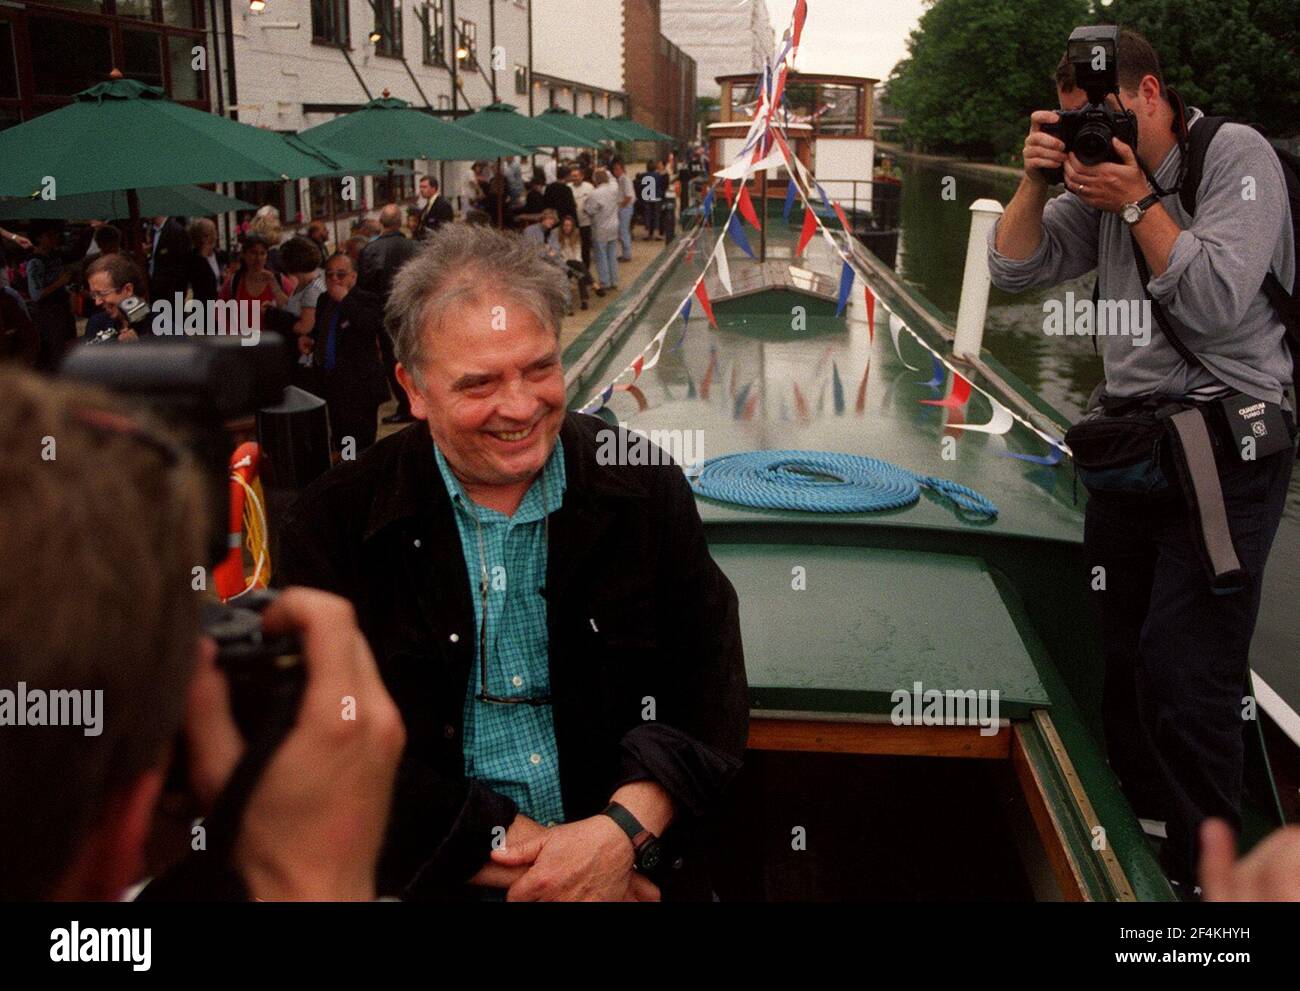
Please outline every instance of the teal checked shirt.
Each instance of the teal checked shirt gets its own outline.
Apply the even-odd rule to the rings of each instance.
[[[547,577],[547,552],[544,517],[561,507],[566,482],[562,447],[558,439],[540,478],[531,485],[513,517],[471,502],[435,444],[435,459],[453,506],[475,613],[475,657],[464,705],[463,764],[467,776],[514,800],[522,813],[545,825],[564,821],[552,706],[548,705],[506,704],[478,700],[482,684],[479,630],[484,622],[481,582],[485,562],[488,579],[486,604],[487,694],[500,697],[541,698],[550,696],[547,603],[541,592]],[[480,562],[479,526],[485,561]]]

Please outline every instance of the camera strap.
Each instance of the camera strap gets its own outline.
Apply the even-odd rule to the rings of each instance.
[[[1144,297],[1150,305],[1158,326],[1162,333],[1183,359],[1192,367],[1208,371],[1200,360],[1184,343],[1173,328],[1162,306],[1151,297],[1147,287],[1150,279],[1150,273],[1138,241],[1130,228],[1129,233],[1134,257],[1139,273]]]

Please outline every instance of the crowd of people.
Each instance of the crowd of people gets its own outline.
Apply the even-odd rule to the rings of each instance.
[[[277,208],[265,205],[237,225],[231,250],[220,248],[218,226],[208,218],[151,217],[141,227],[139,252],[129,251],[123,229],[98,220],[73,230],[58,221],[34,222],[26,235],[0,229],[0,248],[7,248],[0,272],[0,355],[51,372],[74,341],[127,342],[150,334],[150,322],[129,322],[121,304],[136,298],[146,301],[231,301],[257,310],[262,328],[283,334],[296,357],[296,383],[328,400],[335,450],[349,437],[359,451],[376,440],[378,408],[392,397],[397,409],[382,422],[398,425],[412,420],[407,393],[398,383],[392,338],[384,329],[384,310],[394,275],[431,236],[457,219],[457,210],[434,175],[420,177],[416,205],[386,204],[376,217],[358,217],[337,245],[330,244],[330,225],[314,218],[300,234],[286,234]],[[525,179],[519,158],[474,163],[459,197],[461,222],[516,231],[565,277],[567,314],[589,307],[591,293],[601,298],[620,288],[619,267],[632,259],[633,226],[640,225],[646,240],[673,241],[680,213],[698,199],[709,172],[703,152],[692,148],[679,163],[676,154],[649,161],[634,178],[618,156],[583,153],[573,160],[546,160]]]

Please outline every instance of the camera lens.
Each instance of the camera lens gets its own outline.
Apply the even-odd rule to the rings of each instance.
[[[1079,161],[1088,166],[1094,166],[1109,159],[1111,151],[1112,131],[1107,125],[1099,122],[1091,122],[1082,126],[1076,134],[1073,150]]]

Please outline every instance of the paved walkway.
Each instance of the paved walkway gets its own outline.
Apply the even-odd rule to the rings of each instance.
[[[584,311],[577,307],[575,286],[575,314],[564,319],[560,339],[561,349],[566,348],[604,312],[605,308],[620,297],[653,261],[665,247],[663,240],[645,241],[642,228],[634,228],[632,261],[620,263],[619,276],[619,289],[601,298],[590,292],[589,309]],[[405,425],[388,425],[381,422],[377,437],[381,438],[401,429]],[[379,417],[390,415],[397,407],[394,399],[381,406]]]

